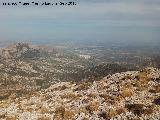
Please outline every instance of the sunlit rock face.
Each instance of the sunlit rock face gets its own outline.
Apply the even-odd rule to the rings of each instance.
[[[140,71],[130,71],[109,75],[98,81],[72,82],[58,82],[52,85],[48,88],[37,92],[31,92],[28,95],[21,97],[8,96],[9,99],[1,101],[0,114],[1,119],[15,119],[24,120],[28,119],[39,120],[46,119],[44,120],[49,120],[53,119],[58,120],[62,119],[66,120],[70,120],[74,119],[79,120],[85,119],[90,120],[90,119],[103,120],[115,119],[119,120],[128,119],[160,119],[159,113],[160,111],[159,102],[160,90],[159,92],[160,85],[159,81],[160,75],[160,70],[155,68],[147,68]]]

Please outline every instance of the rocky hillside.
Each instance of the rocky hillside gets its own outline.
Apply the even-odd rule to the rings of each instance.
[[[48,88],[48,87],[54,83],[56,83],[59,81],[80,81],[84,79],[97,80],[98,80],[109,74],[125,71],[129,71],[128,66],[126,66],[118,64],[109,64],[111,63],[103,64],[101,63],[97,65],[93,61],[92,56],[86,58],[85,54],[83,56],[78,53],[68,50],[63,50],[57,49],[53,47],[43,46],[39,46],[26,43],[16,43],[18,44],[13,44],[8,46],[8,47],[1,49],[0,50],[0,86],[0,100],[3,99],[8,98],[11,94],[16,94],[17,97],[30,92]]]
[[[154,120],[160,120],[160,70],[155,68],[147,68],[141,71],[131,71],[113,74],[114,75],[109,75],[98,81],[92,81],[94,82],[87,81],[77,82],[58,82],[46,89],[38,92],[31,92],[25,96],[21,97],[16,97],[14,94],[8,97],[8,99],[4,99],[0,101],[0,119],[3,120],[107,120],[111,119],[118,120]]]
[[[47,57],[48,52],[44,50],[37,48],[26,43],[16,43],[18,44],[13,44],[5,48],[1,49],[0,58],[0,100],[2,100],[9,97],[11,95],[15,93],[17,93],[17,96],[21,96],[21,95],[37,89],[38,87],[39,86],[35,83],[38,81],[39,82],[44,78],[44,74],[41,74],[42,72],[35,69],[37,67],[30,61],[34,61],[34,60],[38,61],[41,57],[45,58],[46,55]]]
[[[29,46],[29,44],[25,43],[16,43],[18,44],[13,44],[3,49],[2,50],[1,57],[5,59],[6,60],[12,59],[25,58],[25,57],[28,58],[26,57],[31,58],[38,57],[38,54],[41,52],[37,49],[32,48],[34,47]],[[29,54],[30,54],[30,56],[26,56]]]

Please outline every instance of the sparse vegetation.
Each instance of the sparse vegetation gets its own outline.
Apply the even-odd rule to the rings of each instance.
[[[143,106],[144,108],[144,105],[142,104],[126,104],[125,106],[128,110],[132,112],[136,115],[141,116],[143,114],[144,110]]]
[[[86,110],[91,114],[95,111],[97,111],[99,108],[99,103],[97,101],[93,101],[91,102],[86,106]]]
[[[128,88],[124,88],[120,91],[122,91],[121,94],[124,98],[127,97],[131,97],[133,94],[132,90]]]
[[[116,57],[114,62],[101,62],[104,60],[109,60],[109,58],[99,56],[99,61],[91,56],[96,54],[96,50],[94,54],[80,55],[78,52],[73,54],[71,51],[56,51],[56,53],[49,52],[43,49],[31,48],[26,48],[30,50],[21,51],[21,46],[17,52],[16,47],[10,48],[16,51],[15,52],[6,58],[4,58],[2,54],[0,61],[0,119],[5,119],[12,120],[17,119],[22,120],[26,119],[37,120],[76,120],[103,119],[107,120],[112,119],[146,119],[144,118],[153,119],[160,119],[158,115],[160,110],[159,105],[160,101],[159,97],[160,89],[159,82],[160,74],[160,70],[155,68],[147,68],[140,71],[128,71],[128,69],[133,70],[137,70],[136,63],[135,61],[129,65],[125,63],[128,58],[124,58],[120,52],[115,53],[118,58]],[[124,59],[121,61],[115,63],[116,59]],[[130,57],[135,57],[133,53]],[[139,59],[144,59],[142,58],[136,57]]]

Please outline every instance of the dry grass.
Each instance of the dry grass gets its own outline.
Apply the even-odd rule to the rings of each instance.
[[[120,102],[121,96],[120,95],[116,96],[110,96],[104,93],[105,94],[100,94],[99,96],[103,98],[104,98],[105,103],[107,103],[116,104],[119,100]]]
[[[148,87],[149,86],[148,83],[150,80],[147,75],[148,73],[149,75],[149,71],[144,70],[144,71],[139,72],[138,76],[137,77],[137,81],[135,83],[135,88],[136,86],[138,90],[141,91],[146,90]]]
[[[147,78],[147,72],[146,71],[143,71],[139,72],[138,76],[138,80],[142,80]]]
[[[108,101],[109,97],[108,95],[104,93],[105,94],[103,94],[98,95],[106,100],[104,101]]]
[[[52,91],[55,91],[64,90],[68,88],[66,85],[61,85],[63,86],[59,86],[52,89]]]
[[[84,118],[81,120],[90,120],[88,118]]]
[[[160,85],[156,85],[155,87],[154,85],[154,88],[156,92],[156,93],[160,93]]]
[[[43,106],[40,108],[40,113],[42,114],[49,113],[49,112],[48,108],[47,108]]]
[[[87,111],[86,107],[82,107],[79,109],[79,113],[83,113],[82,112],[86,114],[89,112]]]
[[[6,120],[17,120],[17,117],[15,116],[9,116],[11,117],[6,117]]]
[[[86,96],[93,98],[94,98],[98,95],[95,93],[91,93]]]
[[[92,84],[91,82],[83,82],[85,83],[81,83],[81,84],[77,86],[79,87],[74,90],[77,91],[86,90],[90,88]]]
[[[143,107],[144,109],[144,105],[142,104],[126,104],[125,107],[130,111],[136,115],[141,116],[143,114],[144,110]]]
[[[40,99],[42,101],[44,101],[49,99],[53,97],[54,96],[49,95],[45,94],[47,95],[42,95]]]
[[[89,103],[89,102],[94,100],[92,99],[94,98],[88,97],[84,99],[83,98],[83,103]]]
[[[3,107],[6,108],[10,105],[11,101],[10,99],[5,99],[7,100],[1,100],[0,103],[0,107],[3,108]]]
[[[120,102],[121,96],[109,96],[108,102],[113,105],[116,105],[119,100]]]
[[[107,115],[109,119],[110,119],[117,115],[116,110],[110,109]]]
[[[145,115],[149,115],[153,113],[154,112],[153,108],[154,109],[153,107],[150,107],[146,109],[145,108],[144,113]]]
[[[64,120],[71,120],[74,116],[75,115],[73,111],[69,110],[65,110],[64,115]]]
[[[150,71],[145,70],[140,72],[139,73],[137,77],[137,78],[140,82],[141,80],[144,81],[142,80],[150,81],[151,79],[146,75],[150,74]]]
[[[125,109],[123,108],[117,108],[116,111],[117,114],[119,115],[123,113],[125,113]]]
[[[46,117],[40,117],[36,120],[52,120],[50,118]]]
[[[66,120],[71,120],[74,116],[75,115],[73,111],[71,110],[67,110],[63,107],[62,106],[57,108],[56,107],[55,114],[55,119],[58,120],[63,120],[61,119]]]
[[[96,101],[94,101],[90,103],[86,106],[86,110],[90,113],[95,112],[93,111],[98,111],[99,107],[99,103]]]
[[[132,90],[128,88],[122,88],[121,92],[121,96],[125,98],[126,97],[131,97],[133,94]]]
[[[76,100],[80,98],[81,96],[81,95],[73,93],[68,93],[61,96],[62,99],[67,99]]]
[[[99,117],[104,119],[105,120],[109,120],[108,116],[106,112],[101,112],[97,115],[99,115]]]
[[[1,114],[0,117],[0,119],[5,119],[6,115],[5,114]]]
[[[65,108],[61,106],[55,109],[55,118],[56,120],[60,120],[64,118]]]
[[[148,84],[148,80],[144,79],[138,81],[136,81],[136,84],[137,90],[142,91],[148,89],[149,85]]]
[[[130,75],[126,75],[122,80],[127,80],[132,79]]]
[[[29,107],[28,108],[27,106],[26,111],[31,112],[35,111],[34,110],[33,108]]]
[[[0,100],[4,100],[9,98],[10,94],[10,92],[3,90],[1,90],[0,93]]]
[[[17,98],[17,97],[16,93],[13,93],[8,97],[13,100]]]

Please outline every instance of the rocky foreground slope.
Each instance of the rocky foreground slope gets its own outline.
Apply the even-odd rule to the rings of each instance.
[[[43,91],[35,92],[31,92],[28,95],[18,98],[13,95],[8,98],[8,99],[0,101],[0,119],[5,120],[67,120],[107,120],[111,119],[118,120],[160,120],[160,70],[155,68],[147,68],[141,71],[132,71],[124,72],[106,76],[102,80],[93,82],[85,81],[77,83],[73,82],[59,82],[51,86],[47,89]]]

